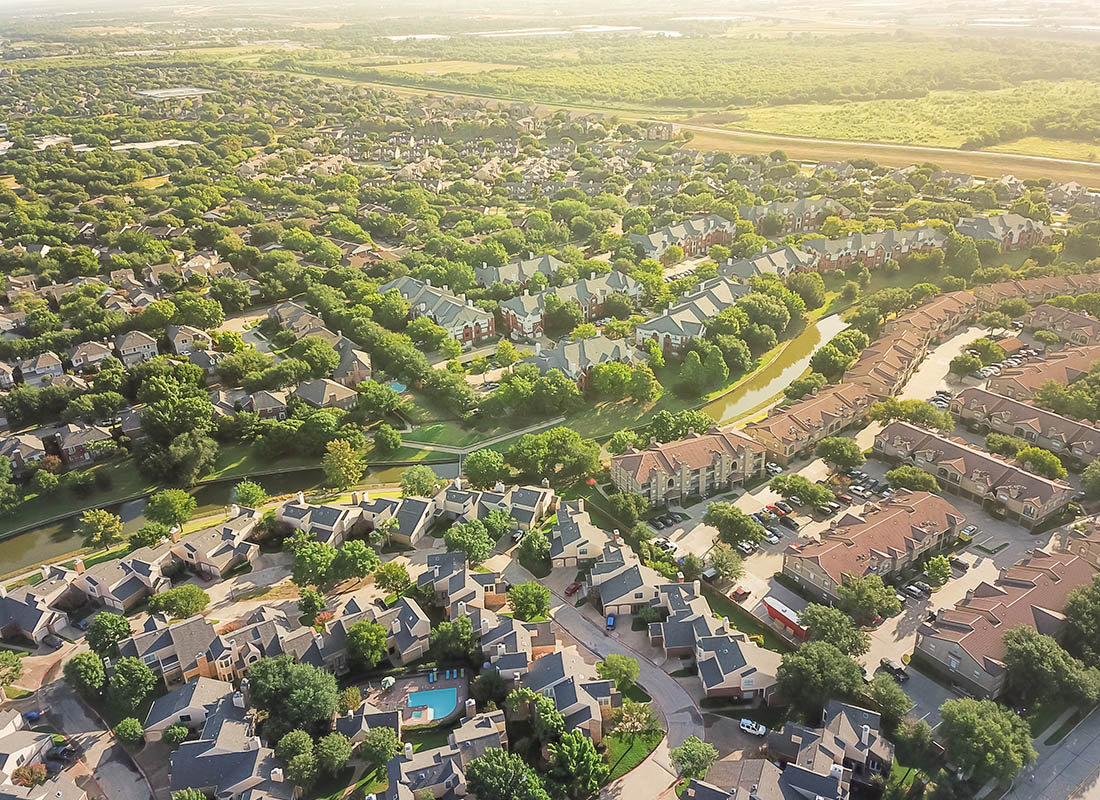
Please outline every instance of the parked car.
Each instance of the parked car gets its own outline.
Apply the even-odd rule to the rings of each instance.
[[[833,513],[839,512],[842,507],[839,502],[833,501],[828,501],[826,505],[829,510]]]
[[[780,537],[770,530],[765,533],[764,538],[768,543],[773,544],[778,544],[780,541]]]
[[[729,597],[736,602],[742,602],[751,594],[745,589],[740,586],[730,593]]]
[[[964,534],[971,537],[975,536],[979,530],[976,526],[972,525],[968,525],[961,530],[959,534]]]
[[[616,621],[616,616],[613,614],[608,614],[606,620],[606,630],[611,631],[615,629]]]
[[[755,552],[758,546],[753,543],[747,542],[739,542],[736,547],[739,551],[745,555],[750,555]]]
[[[514,543],[519,543],[523,539],[526,534],[526,532],[522,530],[517,530],[513,532],[512,539]]]
[[[767,734],[767,728],[764,726],[752,720],[743,718],[740,722],[740,726],[741,730],[751,735],[762,737]]]
[[[895,660],[883,657],[880,661],[880,667],[893,676],[897,682],[902,683],[906,682],[909,678],[908,674],[904,666]]]
[[[843,493],[836,496],[837,501],[847,505],[850,505],[854,503],[854,498],[850,495],[846,493]]]
[[[650,526],[657,530],[662,530],[666,527],[664,523],[658,518],[654,518],[649,521]]]
[[[922,591],[914,585],[909,585],[904,587],[904,591],[911,596],[918,599],[923,599],[924,595]]]
[[[952,567],[964,572],[968,571],[970,565],[965,561],[958,557],[952,556],[948,559]]]
[[[754,512],[749,515],[751,519],[761,525],[765,525],[769,521],[758,512]]]
[[[64,641],[59,637],[53,634],[48,634],[42,640],[45,645],[55,650],[62,648],[64,645]]]
[[[794,531],[800,530],[801,525],[797,521],[790,517],[786,516],[780,518],[779,522]]]
[[[565,588],[565,596],[569,597],[577,593],[581,587],[581,582],[575,581]]]
[[[895,595],[900,605],[904,607],[907,603],[908,598],[899,592],[896,592]]]
[[[794,507],[798,507],[804,505],[803,501],[800,497],[796,495],[792,495],[787,501],[790,505]]]
[[[918,580],[914,581],[912,585],[919,589],[923,593],[927,596],[930,596],[932,593],[932,587],[927,583],[923,581]]]
[[[776,505],[770,504],[765,507],[767,511],[776,516],[781,517],[788,513],[784,511]]]
[[[782,501],[776,501],[775,506],[785,513],[788,514],[793,513],[793,507]]]

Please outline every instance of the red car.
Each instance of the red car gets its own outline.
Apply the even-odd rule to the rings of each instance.
[[[743,588],[739,587],[729,594],[730,598],[737,602],[742,602],[749,596],[749,592]]]
[[[570,596],[574,595],[581,587],[581,582],[572,582],[565,590],[565,595]]]
[[[765,508],[772,513],[777,516],[785,516],[786,512],[779,508],[775,505],[766,505]]]

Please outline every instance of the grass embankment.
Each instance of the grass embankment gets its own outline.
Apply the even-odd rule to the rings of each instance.
[[[793,649],[790,644],[755,616],[726,596],[710,586],[703,585],[702,592],[712,612],[717,616],[727,618],[732,627],[750,636],[762,636],[765,648],[781,653],[787,652]]]
[[[603,737],[602,744],[605,748],[605,759],[611,768],[611,772],[607,782],[611,782],[626,774],[639,765],[659,744],[665,736],[665,731],[655,733],[630,739],[613,733]]]

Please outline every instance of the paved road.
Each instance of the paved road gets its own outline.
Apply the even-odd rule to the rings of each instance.
[[[130,757],[104,728],[100,720],[90,713],[66,684],[60,680],[55,680],[43,686],[39,693],[40,707],[45,710],[48,721],[57,729],[76,741],[85,750],[81,760],[91,772],[103,795],[112,800],[151,800],[150,787],[134,765]]]
[[[1003,800],[1100,800],[1100,710],[1094,710],[1058,747],[1041,754],[1036,764],[1018,777],[1013,788],[1004,796]]]

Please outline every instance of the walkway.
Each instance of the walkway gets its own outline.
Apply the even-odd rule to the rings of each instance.
[[[1091,713],[1058,746],[1044,747],[1041,742],[1048,735],[1045,731],[1034,744],[1039,754],[1036,763],[1022,772],[1002,800],[1100,800],[1100,707]]]

